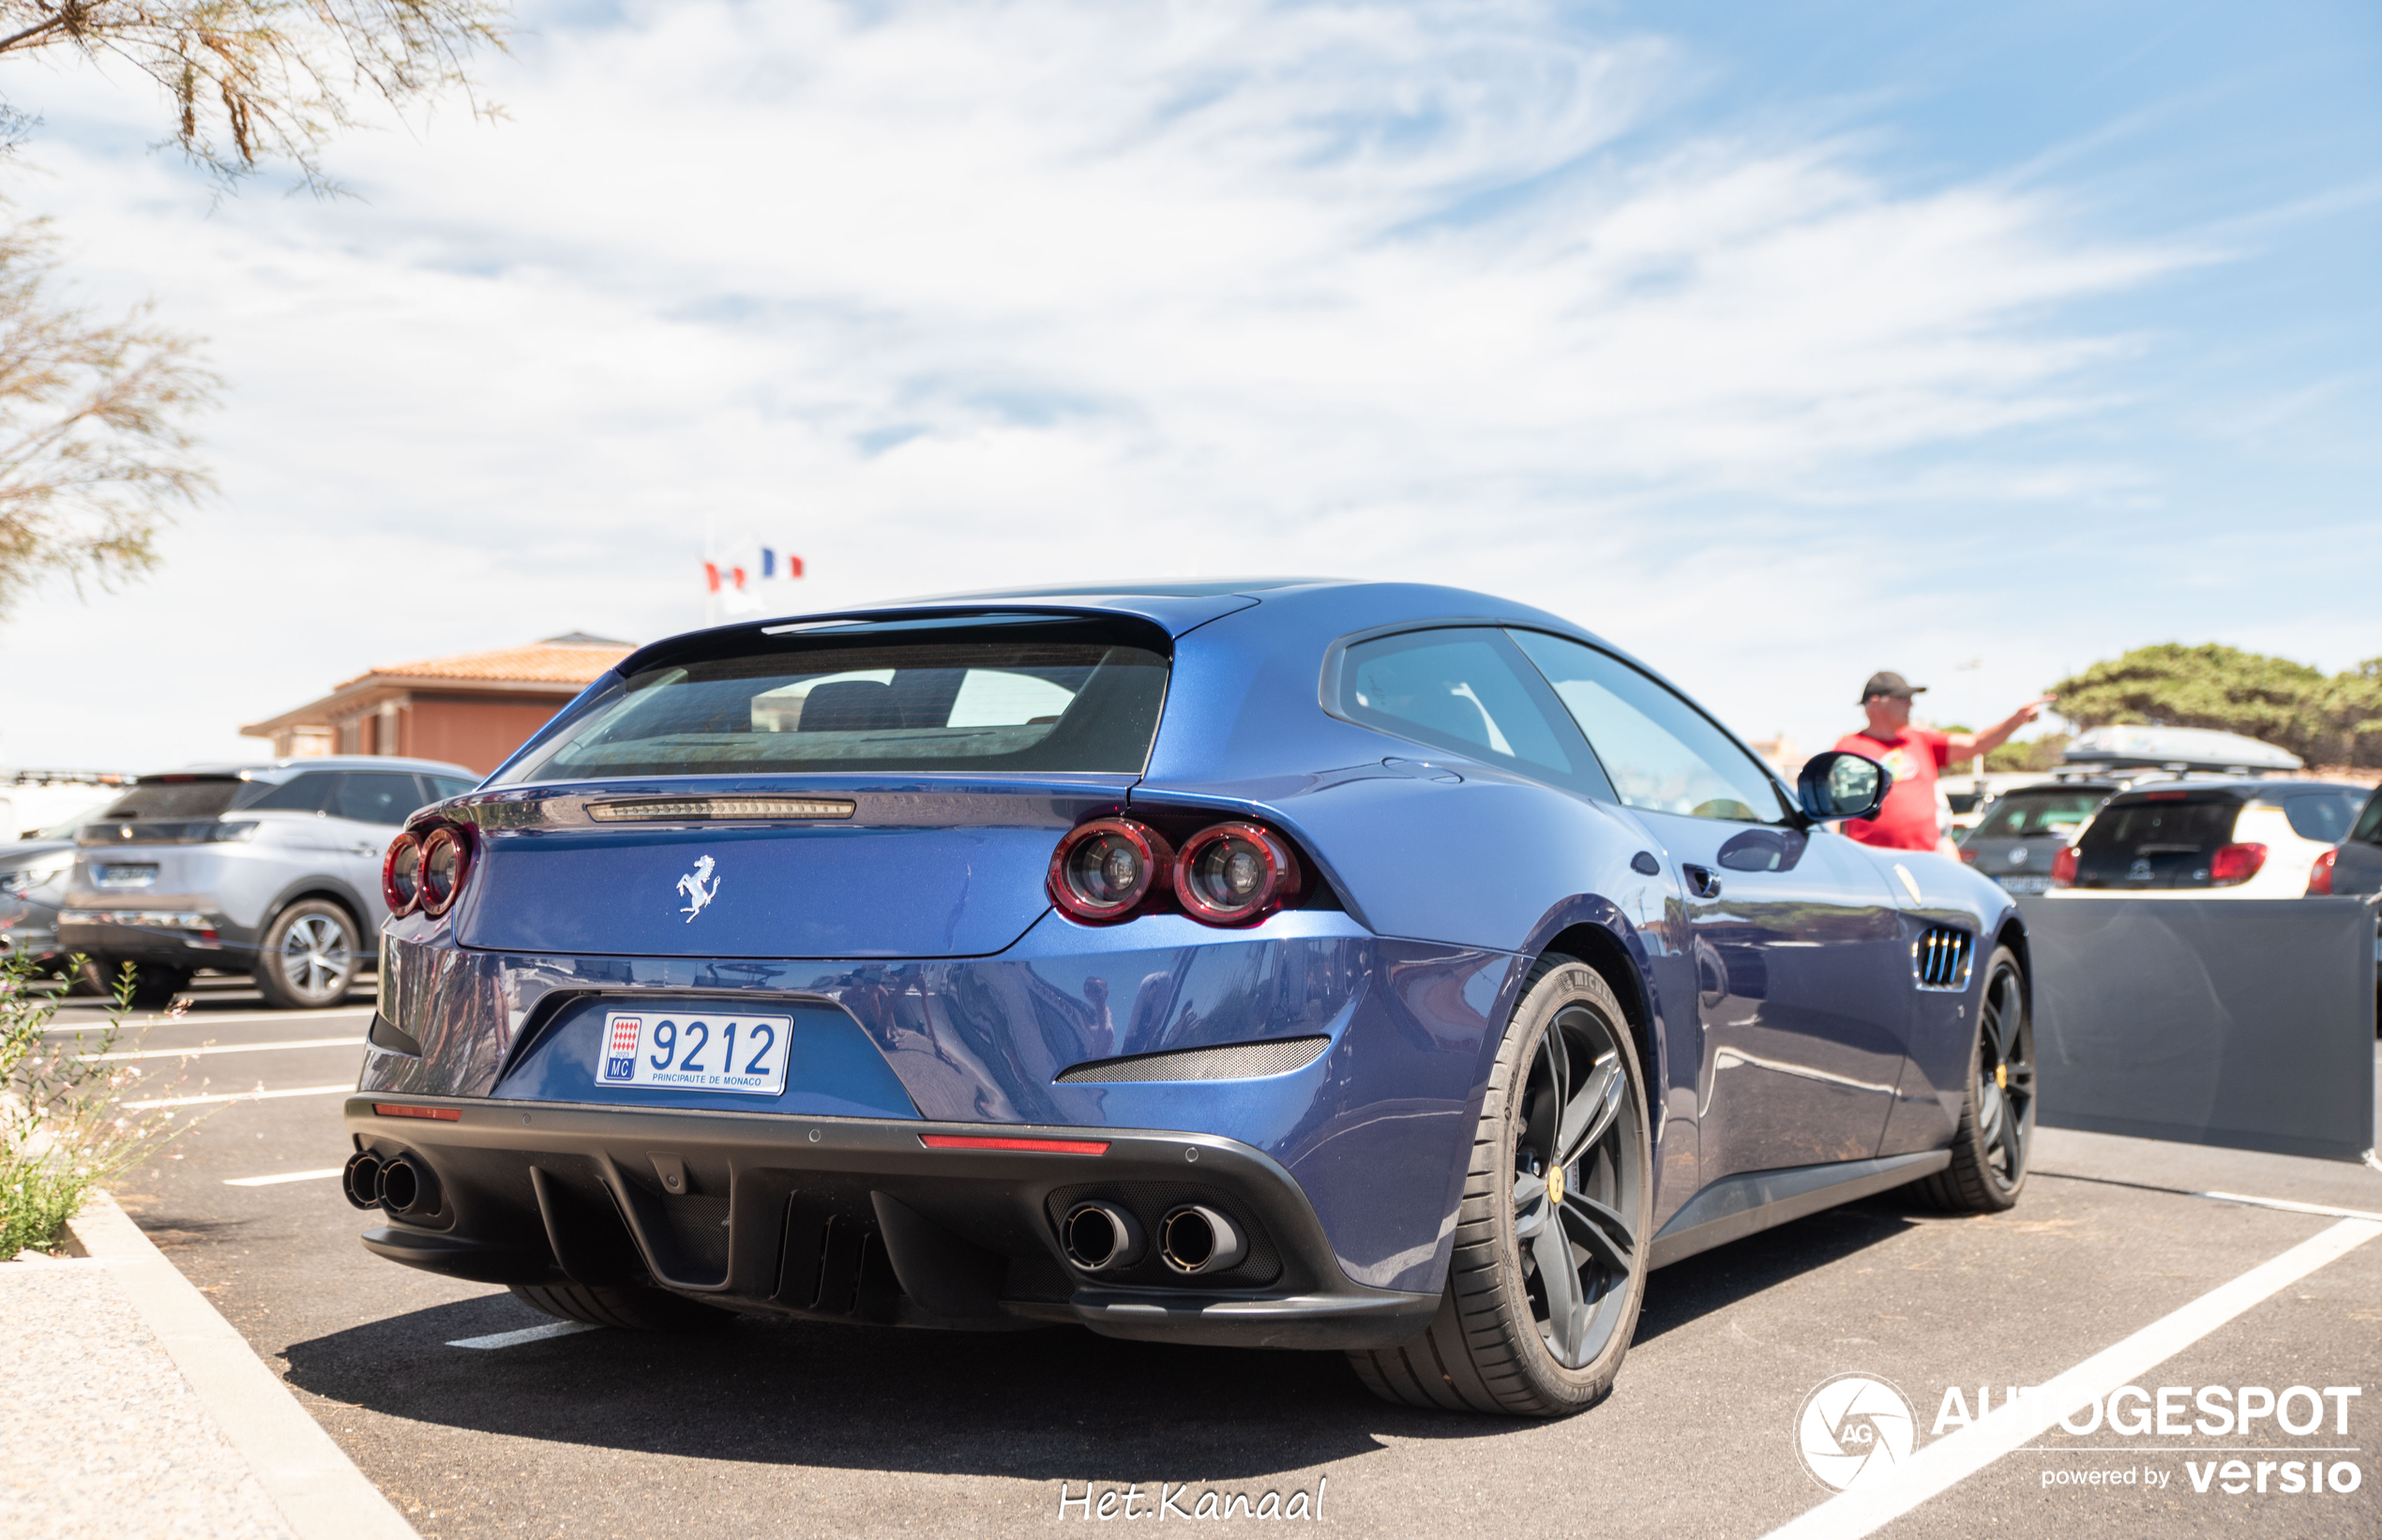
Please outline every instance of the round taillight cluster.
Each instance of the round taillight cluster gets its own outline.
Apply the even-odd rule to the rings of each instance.
[[[1048,887],[1055,904],[1073,919],[1094,924],[1122,920],[1173,905],[1194,918],[1217,927],[1254,924],[1299,897],[1304,878],[1296,856],[1286,839],[1259,824],[1244,822],[1220,823],[1198,832],[1176,852],[1157,830],[1131,819],[1103,818],[1077,826],[1060,843],[1052,858]]]
[[[1111,818],[1093,821],[1071,831],[1054,853],[1048,886],[1062,910],[1079,919],[1097,922],[1121,918],[1140,906],[1155,883],[1162,882],[1172,853],[1157,832],[1131,821]]]
[[[417,912],[436,917],[450,910],[469,876],[473,854],[472,833],[467,826],[439,823],[425,830],[407,829],[393,839],[384,862],[383,880],[384,897],[393,918]]]

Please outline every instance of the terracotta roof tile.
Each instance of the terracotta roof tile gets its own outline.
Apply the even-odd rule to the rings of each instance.
[[[632,649],[627,647],[532,645],[442,657],[377,668],[340,684],[339,689],[377,677],[436,678],[480,681],[590,684]]]

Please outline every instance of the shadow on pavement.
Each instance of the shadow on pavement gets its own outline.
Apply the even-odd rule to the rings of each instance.
[[[1633,1346],[1640,1345],[1783,1283],[1892,1238],[1915,1227],[1905,1215],[1913,1211],[1912,1199],[1891,1192],[1778,1227],[1680,1261],[1651,1276]]]
[[[1208,1482],[1255,1478],[1385,1449],[1382,1439],[1461,1439],[1511,1434],[1527,1421],[1407,1411],[1374,1399],[1336,1352],[1239,1351],[1110,1340],[1072,1326],[998,1334],[949,1333],[745,1318],[721,1333],[671,1336],[598,1330],[495,1350],[453,1349],[447,1342],[547,1323],[549,1319],[500,1293],[403,1314],[289,1346],[290,1382],[315,1395],[422,1423],[644,1453],[860,1470],[1078,1480],[1104,1472],[1199,1472]],[[1906,1200],[1889,1195],[1786,1225],[1656,1273],[1635,1340],[1641,1343],[1910,1230]]]
[[[1237,1351],[1108,1340],[1073,1326],[1002,1334],[961,1334],[744,1318],[720,1333],[676,1337],[599,1330],[487,1351],[449,1348],[446,1341],[539,1324],[548,1320],[499,1294],[388,1318],[287,1348],[291,1383],[317,1396],[425,1423],[645,1453],[836,1468],[1078,1481],[1113,1472],[1199,1472],[1208,1482],[1259,1477],[1384,1449],[1380,1438],[1466,1438],[1512,1432],[1515,1421],[1403,1411],[1372,1398],[1337,1352]]]

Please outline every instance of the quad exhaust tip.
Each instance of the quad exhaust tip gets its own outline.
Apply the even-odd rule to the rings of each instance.
[[[384,1160],[369,1152],[360,1152],[348,1159],[342,1173],[342,1190],[349,1202],[359,1209],[381,1208],[393,1215],[426,1215],[437,1213],[440,1205],[440,1186],[425,1162],[407,1153]]]
[[[359,1152],[349,1158],[342,1173],[342,1190],[349,1202],[356,1208],[368,1210],[379,1206],[382,1163],[378,1156],[369,1152]]]
[[[1097,1200],[1077,1204],[1067,1215],[1062,1228],[1063,1246],[1069,1261],[1083,1271],[1099,1272],[1129,1267],[1142,1257],[1146,1242],[1140,1225],[1130,1213],[1116,1205]]]
[[[1162,1261],[1174,1272],[1187,1276],[1229,1270],[1247,1256],[1247,1237],[1232,1220],[1211,1207],[1197,1204],[1179,1206],[1167,1214],[1160,1225],[1159,1248]]]

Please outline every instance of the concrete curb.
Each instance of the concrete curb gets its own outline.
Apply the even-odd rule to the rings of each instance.
[[[278,1376],[106,1194],[93,1194],[68,1229],[84,1254],[105,1265],[300,1540],[420,1540],[415,1532],[303,1407]]]

